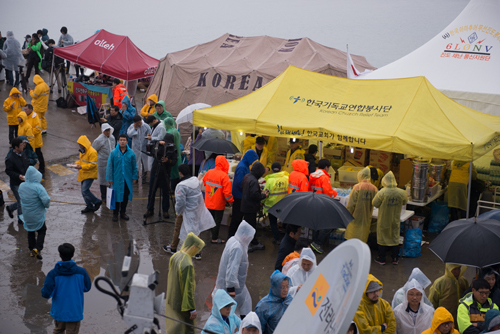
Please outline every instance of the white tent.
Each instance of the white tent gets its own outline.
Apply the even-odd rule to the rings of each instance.
[[[424,45],[406,56],[373,72],[359,78],[362,79],[382,79],[424,76],[437,88],[449,97],[463,105],[485,113],[500,116],[500,0],[471,0],[459,16],[440,33]]]

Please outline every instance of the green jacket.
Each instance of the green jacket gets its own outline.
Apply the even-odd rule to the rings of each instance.
[[[162,100],[155,104],[155,108],[157,105],[161,105],[163,108],[163,112],[161,115],[159,114],[155,111],[153,114],[158,120],[163,121],[168,117],[172,117],[171,113],[167,112],[165,108],[165,102]]]
[[[288,194],[288,173],[285,171],[270,174],[265,177],[266,183],[264,190],[269,189],[269,196],[263,200],[264,208],[264,212],[267,213],[270,208],[281,200],[285,196]]]
[[[38,66],[40,70],[42,70],[41,63],[43,58],[40,52],[42,48],[42,46],[41,42],[36,43],[35,45],[31,45],[31,41],[29,45],[29,46],[34,53],[35,51],[40,59],[39,63],[38,61]]]
[[[489,297],[483,305],[473,299],[473,292],[470,292],[460,299],[459,305],[457,313],[457,320],[459,331],[463,334],[478,334],[484,330],[484,326],[485,316],[486,312],[492,309],[497,309],[498,311],[498,306],[492,302],[492,301]],[[473,323],[477,325],[475,327]]]

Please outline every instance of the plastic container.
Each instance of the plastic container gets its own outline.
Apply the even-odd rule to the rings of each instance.
[[[343,166],[338,169],[339,179],[340,183],[354,183],[354,184],[358,183],[358,179],[357,178],[358,172],[364,168],[365,167],[351,167]],[[345,170],[349,168],[354,170],[352,171]]]

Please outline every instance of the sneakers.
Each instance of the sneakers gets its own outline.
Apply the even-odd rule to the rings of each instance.
[[[101,206],[103,202],[104,201],[101,201],[97,202],[94,206],[93,212],[94,210],[94,212],[98,210],[99,210],[99,209]]]
[[[153,216],[154,214],[154,212],[149,210],[143,215],[144,218],[148,218]]]
[[[386,262],[381,260],[381,259],[377,257],[374,261],[379,264],[381,265],[385,265],[386,263]]]
[[[129,216],[125,213],[120,213],[120,218],[125,220],[129,220]]]
[[[113,220],[113,222],[117,222],[118,220],[118,214],[113,214],[112,222]]]
[[[202,259],[201,254],[202,253],[199,253],[195,255],[194,258],[196,260],[201,260]]]
[[[175,254],[177,251],[176,249],[172,249],[170,243],[169,245],[165,245],[161,248],[166,252],[171,254]],[[201,260],[201,256],[200,254],[200,258]],[[199,255],[198,253],[197,255]]]
[[[13,212],[8,205],[7,207],[6,205],[6,209],[10,218],[14,218]]]
[[[42,130],[41,134],[43,135],[47,135],[47,130]]]
[[[30,255],[32,257],[36,257],[36,258],[41,260],[42,258],[41,254],[40,253],[35,247],[31,252]]]
[[[94,212],[94,209],[89,207],[84,208],[86,209],[81,210],[82,215],[83,214],[91,212]]]
[[[263,245],[260,243],[259,243],[255,245],[251,245],[252,247],[252,251],[257,250],[263,250],[265,249],[265,245]]]
[[[311,248],[315,251],[320,254],[322,254],[324,251],[321,246],[317,244],[314,242],[313,241],[310,245]]]
[[[392,262],[393,265],[398,265],[399,261],[397,258],[394,258]]]
[[[163,218],[165,219],[169,219],[170,217],[169,213],[163,213]]]

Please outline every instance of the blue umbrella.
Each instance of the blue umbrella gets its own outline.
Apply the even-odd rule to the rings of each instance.
[[[478,218],[485,219],[493,219],[500,220],[500,209],[495,209],[488,212],[486,212],[478,216]]]
[[[100,126],[100,119],[98,111],[96,106],[92,98],[87,93],[86,99],[88,120],[89,124],[92,124],[99,123]]]

